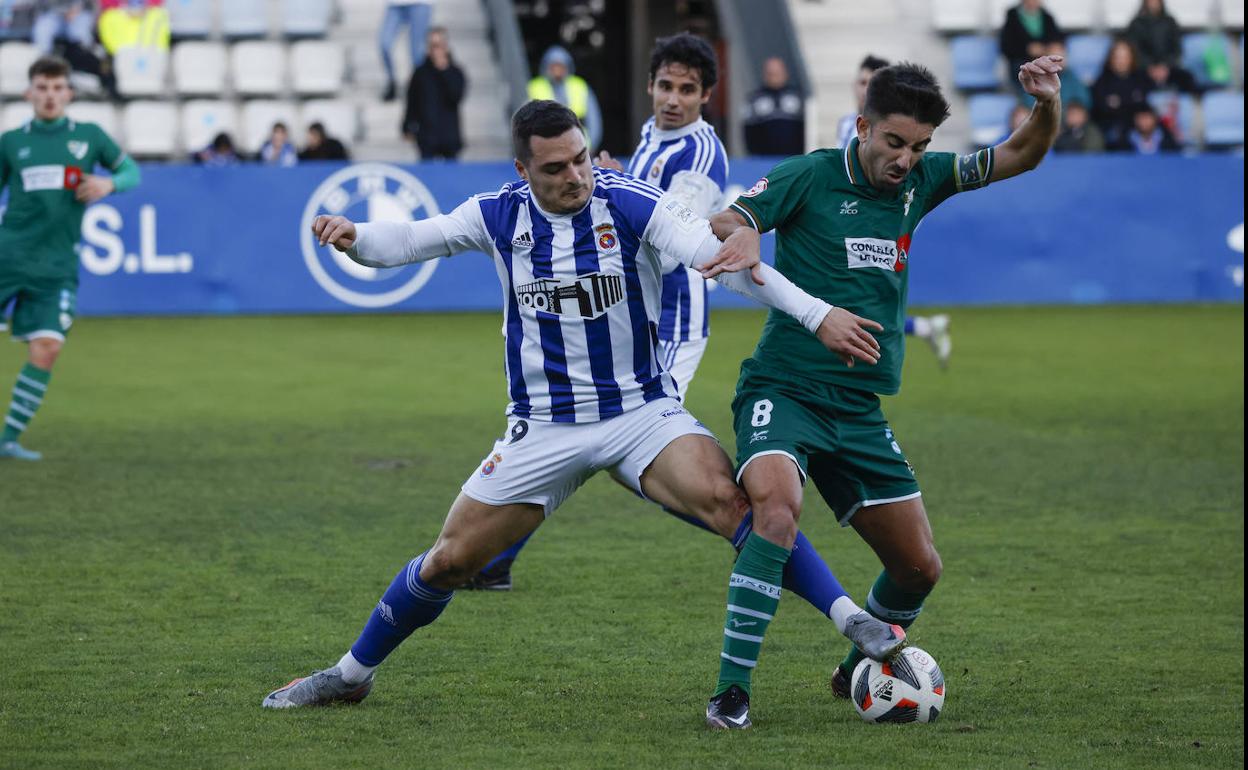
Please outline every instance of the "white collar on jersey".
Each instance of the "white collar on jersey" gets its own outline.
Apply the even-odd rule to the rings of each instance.
[[[710,126],[707,122],[700,118],[685,126],[675,129],[664,130],[656,128],[653,117],[650,121],[651,129],[651,139],[655,141],[662,142],[683,138]]]

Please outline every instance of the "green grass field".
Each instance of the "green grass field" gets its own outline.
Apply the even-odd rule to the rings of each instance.
[[[911,637],[939,660],[949,678],[946,711],[935,725],[867,726],[826,685],[845,648],[830,622],[791,595],[770,630],[755,685],[752,732],[714,735],[703,728],[702,710],[716,675],[731,549],[597,478],[560,509],[524,553],[512,594],[460,594],[437,624],[417,633],[382,667],[372,696],[360,706],[275,714],[258,707],[268,689],[337,660],[400,565],[431,542],[457,489],[504,427],[499,319],[484,315],[82,321],[73,336],[26,442],[49,457],[41,464],[0,463],[0,768],[463,767],[1243,767],[1244,758],[1244,314],[1242,306],[957,310],[953,366],[942,375],[925,347],[911,347],[904,392],[885,407],[922,483],[946,573]],[[753,347],[761,313],[718,313],[711,348],[690,396],[691,409],[730,444],[730,401],[738,362]],[[860,601],[879,568],[868,549],[810,496],[802,525]],[[7,391],[23,354],[15,344],[0,355],[0,386]]]

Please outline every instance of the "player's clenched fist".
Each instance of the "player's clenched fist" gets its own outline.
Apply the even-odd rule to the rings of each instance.
[[[817,337],[828,349],[837,354],[847,367],[853,367],[856,359],[873,365],[879,362],[880,355],[880,346],[875,338],[867,329],[883,331],[882,325],[874,321],[860,317],[842,308],[834,307],[825,317],[817,331]]]
[[[354,245],[357,236],[355,224],[346,218],[338,215],[331,216],[323,215],[316,217],[312,225],[312,232],[322,246],[329,244],[341,251],[345,251]]]

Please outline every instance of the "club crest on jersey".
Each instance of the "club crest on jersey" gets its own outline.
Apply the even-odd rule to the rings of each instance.
[[[624,276],[616,274],[593,273],[562,282],[552,279],[541,279],[519,286],[515,291],[520,307],[560,315],[588,319],[598,318],[624,299]]]
[[[67,143],[67,148],[74,157],[79,160],[84,159],[90,146],[87,142],[79,140],[69,140]]]
[[[610,252],[615,250],[618,246],[618,241],[613,224],[605,223],[594,228],[598,235],[597,240],[598,248],[604,252]]]
[[[759,179],[749,190],[742,193],[740,197],[754,197],[767,190],[768,185],[768,181],[766,177]]]
[[[665,164],[665,160],[661,158],[653,163],[647,175],[653,179],[657,179],[661,176],[663,168]]]

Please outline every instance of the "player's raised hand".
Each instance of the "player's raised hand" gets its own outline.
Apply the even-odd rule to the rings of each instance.
[[[624,168],[620,162],[612,157],[607,151],[602,150],[593,162],[596,166],[613,170],[623,172]]]
[[[704,278],[711,279],[723,272],[734,272],[749,269],[755,284],[765,285],[758,267],[760,263],[760,233],[749,227],[739,227],[725,239],[716,255],[698,268]]]
[[[867,329],[882,331],[883,327],[879,323],[856,315],[842,308],[833,307],[824,318],[816,333],[819,340],[849,367],[853,367],[857,359],[873,365],[877,363],[881,355],[879,343]]]
[[[84,174],[75,190],[75,197],[78,201],[88,204],[93,203],[114,192],[115,186],[111,178],[90,174]]]
[[[312,231],[321,246],[329,244],[340,251],[346,251],[354,245],[357,234],[355,224],[343,216],[333,215],[335,216],[322,215],[316,217],[312,225]]]
[[[1024,90],[1040,101],[1047,101],[1057,96],[1060,91],[1060,74],[1064,68],[1064,57],[1059,55],[1045,55],[1021,65],[1018,75],[1018,79]]]

